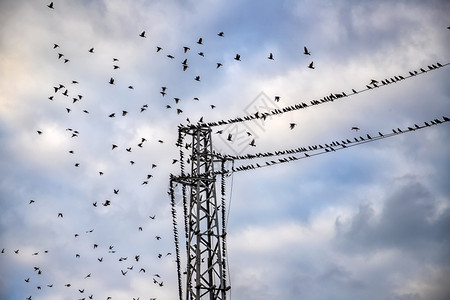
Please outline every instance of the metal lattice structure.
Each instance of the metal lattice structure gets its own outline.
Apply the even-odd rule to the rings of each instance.
[[[198,127],[179,127],[178,147],[183,147],[183,138],[187,135],[192,137],[192,143],[188,146],[192,149],[190,159],[190,174],[186,175],[184,171],[184,164],[183,151],[180,150],[181,177],[171,176],[171,182],[175,181],[183,185],[183,202],[185,223],[187,258],[187,266],[184,274],[186,281],[186,300],[204,299],[215,300],[226,300],[226,292],[231,288],[226,283],[226,252],[225,205],[224,197],[222,197],[222,203],[218,203],[216,195],[216,177],[222,173],[222,196],[224,196],[224,161],[212,151],[211,127]],[[180,299],[183,299],[182,290],[182,280],[178,246],[178,240],[176,224],[176,212],[173,205],[174,228],[176,239]],[[216,172],[214,168],[217,163],[221,163],[222,172]],[[171,183],[172,202],[174,206],[173,188]]]

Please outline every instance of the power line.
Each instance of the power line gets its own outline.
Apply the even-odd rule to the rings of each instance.
[[[359,90],[352,89],[351,92],[345,93],[347,92],[332,93],[324,96],[318,100],[317,99],[309,100],[310,104],[303,102],[270,111],[262,113],[258,112],[246,116],[212,122],[206,122],[200,121],[196,124],[190,124],[184,127],[187,128],[198,128],[213,127],[249,121],[257,119],[261,119],[265,120],[268,116],[278,115],[310,107],[343,99],[372,90],[405,80],[414,77],[448,66],[450,62],[443,64],[438,62],[436,63],[422,67],[417,70],[409,71],[407,75],[396,75],[377,80],[373,80],[363,88]]]
[[[308,148],[304,147],[299,148],[273,152],[274,153],[269,153],[249,154],[237,157],[226,157],[233,160],[241,160],[254,159],[266,157],[278,157],[282,156],[285,157],[277,160],[266,161],[263,165],[258,163],[243,165],[232,168],[232,173],[236,172],[247,171],[280,164],[324,154],[352,147],[359,145],[402,134],[411,132],[436,125],[439,125],[450,121],[450,118],[444,116],[442,121],[438,119],[433,120],[428,122],[424,122],[424,125],[420,126],[416,124],[409,126],[403,130],[399,128],[395,129],[388,133],[384,133],[379,132],[377,136],[370,136],[368,133],[364,139],[361,135],[359,138],[354,138],[353,141],[349,139],[338,142],[333,142],[329,144],[325,144],[325,147],[321,145],[312,147],[310,145]],[[305,155],[301,157],[295,156],[290,154],[303,152]],[[308,152],[314,152],[309,155]],[[287,157],[283,156],[291,155]]]

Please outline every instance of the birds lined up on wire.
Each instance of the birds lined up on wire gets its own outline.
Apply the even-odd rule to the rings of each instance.
[[[442,120],[437,118],[430,121],[423,122],[423,125],[414,124],[413,126],[409,126],[405,129],[392,129],[392,132],[384,133],[378,131],[377,135],[372,135],[366,134],[364,137],[362,136],[351,138],[339,141],[333,141],[328,143],[313,145],[291,149],[260,153],[239,155],[235,156],[231,155],[222,155],[221,158],[225,160],[231,160],[235,161],[240,160],[251,160],[270,157],[283,157],[276,160],[267,161],[263,163],[258,163],[238,166],[231,168],[233,172],[245,171],[279,164],[306,158],[336,151],[374,141],[426,128],[437,125],[440,125],[450,121],[450,117],[443,116]],[[293,156],[298,153],[304,153],[304,157]]]
[[[379,81],[382,83],[378,85],[379,80],[372,80],[365,86],[367,87],[358,91],[353,88],[351,93],[341,92],[331,93],[324,96],[322,98],[310,100],[308,104],[303,102],[281,108],[276,108],[272,110],[264,111],[258,111],[252,114],[241,117],[239,117],[210,122],[199,122],[196,124],[190,123],[192,124],[183,125],[189,128],[214,127],[260,119],[264,120],[269,116],[278,115],[314,106],[350,97],[350,96],[385,86],[417,76],[449,65],[450,63],[442,64],[438,63],[427,66],[428,70],[427,72],[424,68],[420,68],[421,71],[409,71],[414,75],[396,75]]]

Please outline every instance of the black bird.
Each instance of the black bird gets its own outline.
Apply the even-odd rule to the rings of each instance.
[[[308,68],[312,69],[316,68],[313,66],[313,62],[311,62],[308,66]]]
[[[202,44],[202,38],[198,38],[200,39],[197,41],[197,44]]]
[[[268,59],[273,60],[274,60],[273,55],[272,53],[269,53]]]
[[[290,128],[291,130],[295,128],[294,127],[296,126],[296,123],[290,123]]]
[[[138,36],[145,38],[146,36],[145,35],[145,31],[144,31]]]
[[[200,76],[196,76],[195,79],[196,81],[200,81]]]
[[[238,61],[240,61],[240,55],[238,54],[237,53],[234,59]]]
[[[224,37],[224,32],[219,32],[217,35],[221,37]]]
[[[114,83],[114,78],[111,77],[109,81],[110,82],[108,83],[113,85]]]
[[[189,49],[190,51],[190,48],[185,46],[184,48],[183,46],[184,52],[185,54]]]
[[[59,47],[59,45],[58,44],[54,44],[53,49],[55,49]]]
[[[90,48],[89,51],[90,53],[94,53],[94,48]]]
[[[46,6],[50,8],[50,9],[54,9],[54,5],[52,1],[51,3]]]
[[[222,63],[217,63],[216,68],[216,69],[222,66]]]
[[[232,141],[232,135],[230,134],[228,134],[227,140],[230,141]]]
[[[112,118],[115,117],[115,113],[113,113],[108,116],[108,117]]]
[[[350,129],[352,130],[358,131],[361,130],[357,127],[355,126]]]
[[[157,51],[155,52],[158,52],[162,50],[162,48],[158,46],[157,47]]]
[[[307,55],[311,55],[310,51],[308,50],[306,46],[304,48],[304,53],[303,54]]]

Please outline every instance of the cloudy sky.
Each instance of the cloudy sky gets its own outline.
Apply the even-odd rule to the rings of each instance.
[[[387,134],[398,128],[407,133],[319,155],[295,154],[297,161],[271,165],[281,157],[234,162],[235,166],[254,164],[271,166],[233,173],[227,180],[228,248],[230,299],[450,299],[450,248],[450,131],[448,122],[412,131],[407,130],[450,115],[449,57],[450,41],[449,1],[321,1],[304,0],[224,1],[62,0],[51,1],[0,0],[0,264],[0,299],[17,299],[97,299],[177,299],[177,279],[169,191],[169,173],[180,174],[176,141],[179,123],[215,122],[306,102],[307,108],[258,120],[212,127],[214,149],[227,155],[240,155],[306,147]],[[332,102],[310,105],[314,101],[336,93],[349,95]],[[312,53],[305,56],[304,45]],[[370,83],[376,79],[379,89]]]

